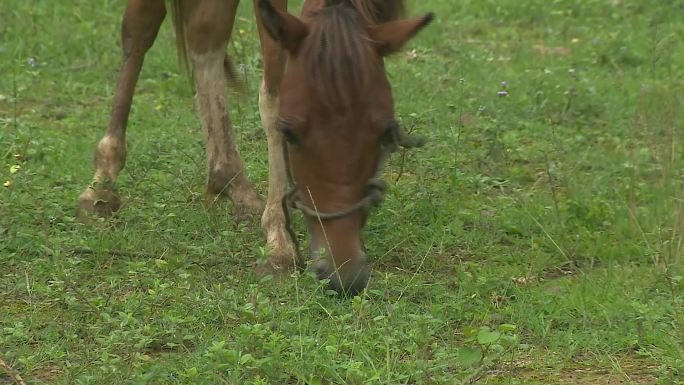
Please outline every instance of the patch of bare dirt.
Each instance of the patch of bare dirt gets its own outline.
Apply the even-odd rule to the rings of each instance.
[[[596,362],[586,362],[576,361],[569,364],[547,365],[539,366],[538,360],[527,358],[517,360],[489,373],[489,379],[496,381],[505,381],[510,378],[532,384],[559,385],[563,384],[582,385],[654,385],[658,384],[657,366],[649,361],[634,357],[611,357],[612,363]]]

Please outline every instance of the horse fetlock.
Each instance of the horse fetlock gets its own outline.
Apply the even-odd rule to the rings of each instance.
[[[207,194],[222,195],[227,194],[229,190],[229,185],[234,182],[237,176],[235,172],[228,167],[217,165],[209,168],[206,190]]]
[[[286,222],[281,203],[279,202],[272,202],[270,198],[262,214],[261,221],[262,230],[267,240],[270,242],[279,238],[279,237],[270,235],[276,235],[284,232]]]
[[[280,215],[269,215],[269,209],[267,209],[262,217],[262,228],[270,251],[268,264],[278,270],[291,271],[295,268],[302,268],[304,263],[297,251],[294,243],[286,229],[284,218]]]
[[[281,265],[285,264],[292,265],[294,260],[297,266],[304,264],[300,261],[296,246],[287,229],[287,221],[280,201],[273,199],[273,196],[269,196],[269,200],[261,218],[261,225],[264,237],[268,246],[271,251],[269,254],[271,263],[277,265]]]
[[[287,244],[271,249],[268,255],[268,259],[256,267],[256,271],[258,276],[272,275],[277,276],[286,276],[303,267],[303,262],[299,257],[292,246],[288,244]]]
[[[96,148],[93,159],[97,174],[104,174],[114,176],[110,179],[115,179],[125,164],[126,152],[125,142],[122,140],[113,136],[107,135],[101,139]]]
[[[236,208],[236,214],[238,218],[244,215],[257,215],[263,211],[264,207],[263,201],[258,193],[251,184],[247,183],[247,184],[239,187],[237,186],[231,189],[231,198]]]
[[[227,167],[211,167],[209,171],[207,186],[205,191],[207,198],[211,200],[211,196],[224,195],[229,194],[236,208],[236,214],[239,218],[244,215],[251,215],[261,213],[264,207],[263,201],[256,190],[245,176],[240,172],[236,172]]]

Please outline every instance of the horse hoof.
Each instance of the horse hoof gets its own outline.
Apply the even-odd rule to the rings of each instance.
[[[281,277],[288,276],[293,272],[300,269],[304,265],[294,251],[290,252],[283,251],[279,253],[271,252],[269,258],[262,263],[258,263],[256,267],[256,273],[258,277],[263,277],[269,275],[276,277]]]
[[[121,205],[121,199],[118,194],[110,190],[96,190],[89,187],[83,192],[79,198],[77,209],[77,217],[82,221],[86,222],[93,216],[101,218],[105,218],[110,216],[120,209]]]

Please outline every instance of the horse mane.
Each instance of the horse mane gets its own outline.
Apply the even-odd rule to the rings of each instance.
[[[300,50],[300,56],[304,61],[304,67],[311,78],[316,92],[321,101],[329,107],[350,107],[365,90],[374,71],[382,70],[382,64],[379,60],[372,42],[365,31],[367,27],[398,19],[402,14],[404,9],[403,0],[327,0],[326,6],[312,16],[308,37]]]

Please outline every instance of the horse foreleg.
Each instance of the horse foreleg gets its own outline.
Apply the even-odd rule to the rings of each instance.
[[[262,227],[269,251],[269,259],[260,269],[260,274],[276,273],[280,272],[285,273],[292,271],[295,266],[301,266],[304,262],[299,260],[295,247],[286,227],[286,218],[282,208],[282,200],[286,192],[287,184],[286,164],[283,158],[283,148],[284,144],[282,135],[278,130],[279,105],[278,94],[286,59],[284,51],[269,36],[264,29],[258,11],[257,0],[254,0],[255,13],[256,13],[264,65],[264,76],[261,84],[259,96],[259,107],[262,123],[267,135],[269,169],[268,192],[266,207],[262,216]],[[277,9],[285,10],[287,6],[287,0],[272,1]]]
[[[106,216],[118,210],[121,204],[120,198],[114,190],[114,183],[125,163],[126,154],[125,133],[135,88],[143,63],[145,54],[153,44],[166,13],[165,5],[163,0],[130,0],[123,16],[121,37],[124,58],[117,82],[113,105],[107,130],[104,136],[99,142],[95,150],[93,160],[95,168],[95,174],[91,183],[80,196],[78,206],[80,215],[88,213],[100,216]]]

